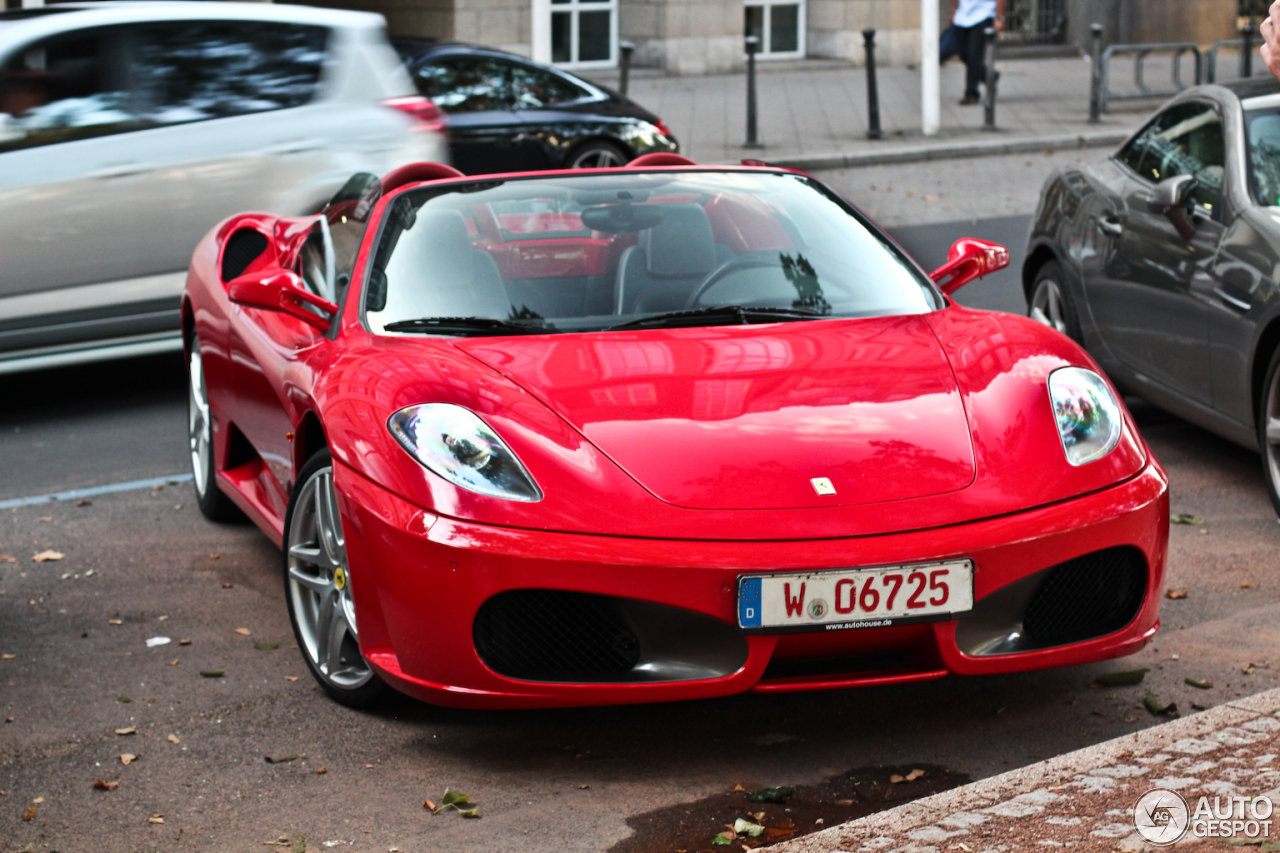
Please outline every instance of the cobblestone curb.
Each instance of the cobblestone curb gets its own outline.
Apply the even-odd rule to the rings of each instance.
[[[1280,803],[1280,689],[1269,691],[890,809],[772,848],[780,853],[825,853],[830,850],[861,853],[940,853],[954,850],[971,853],[1047,850],[1064,847],[1080,851],[1134,851],[1162,849],[1145,843],[1133,828],[1132,809],[1139,796],[1154,786],[1179,791],[1194,810],[1197,798],[1266,795]],[[1187,835],[1177,847],[1201,844],[1207,849],[1230,849],[1223,840],[1203,841]],[[1268,843],[1280,842],[1280,828],[1273,824]]]
[[[1127,130],[1077,134],[1064,134],[1006,139],[992,139],[961,141],[924,146],[899,147],[847,153],[769,157],[765,161],[772,165],[803,170],[844,168],[950,159],[956,159],[1036,152],[1048,149],[1061,150],[1065,149],[1118,146],[1132,134]]]

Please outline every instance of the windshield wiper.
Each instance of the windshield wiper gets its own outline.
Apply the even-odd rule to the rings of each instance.
[[[736,304],[670,312],[651,316],[608,327],[607,331],[652,327],[682,327],[715,324],[706,322],[720,320],[742,325],[771,322],[779,320],[806,320],[823,319],[829,316],[812,310],[775,307],[748,307]]]
[[[384,331],[401,332],[434,332],[444,334],[483,335],[538,334],[556,331],[551,325],[535,326],[493,318],[475,317],[430,317],[415,319],[394,321],[383,326]]]

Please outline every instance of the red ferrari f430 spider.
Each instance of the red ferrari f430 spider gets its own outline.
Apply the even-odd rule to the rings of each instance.
[[[181,310],[189,369],[191,454],[200,509],[214,519],[243,511],[283,548],[285,595],[300,650],[320,686],[338,702],[366,706],[390,687],[435,704],[464,707],[538,707],[677,700],[755,691],[802,691],[1043,668],[1129,655],[1156,632],[1168,533],[1167,479],[1109,381],[1085,352],[1064,336],[1023,317],[961,308],[947,294],[1009,263],[1004,248],[972,239],[956,243],[945,266],[929,275],[859,210],[811,176],[770,166],[702,167],[675,155],[651,155],[622,168],[465,177],[446,166],[418,163],[382,177],[355,175],[319,216],[236,215],[217,226],[195,249]]]

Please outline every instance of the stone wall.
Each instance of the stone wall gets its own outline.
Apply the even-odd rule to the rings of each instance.
[[[633,63],[638,66],[662,68],[673,74],[704,74],[734,71],[743,67],[744,12],[741,0],[620,0],[619,23],[621,37],[636,44]]]
[[[894,65],[918,64],[920,57],[920,5],[918,0],[808,0],[808,52],[810,56],[844,59],[858,65],[865,64],[863,29],[876,28],[877,61]],[[950,3],[946,0],[939,0],[941,26],[945,27],[949,17]]]

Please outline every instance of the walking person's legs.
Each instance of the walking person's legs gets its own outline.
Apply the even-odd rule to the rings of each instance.
[[[981,99],[980,85],[984,83],[986,78],[985,55],[985,30],[993,24],[993,19],[987,19],[972,27],[957,28],[963,46],[961,55],[966,65],[966,85],[962,105],[977,105]]]

